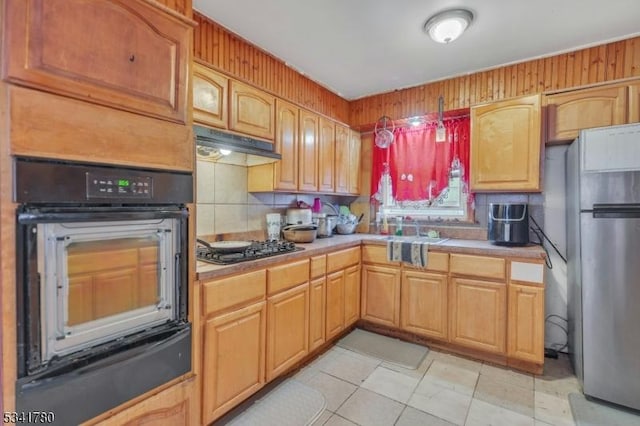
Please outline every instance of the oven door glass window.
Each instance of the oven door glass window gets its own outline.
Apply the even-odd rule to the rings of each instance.
[[[46,278],[41,283],[41,294],[45,296],[41,304],[43,362],[51,359],[55,356],[61,356],[175,319],[175,287],[176,277],[175,254],[178,249],[178,227],[176,219],[160,219],[124,222],[68,223],[39,224],[39,237],[43,239],[37,246],[45,248],[39,260],[40,274]]]

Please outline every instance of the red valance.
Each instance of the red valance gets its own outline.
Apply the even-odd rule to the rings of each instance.
[[[442,190],[448,186],[448,173],[454,158],[458,157],[465,173],[463,181],[468,184],[470,133],[470,119],[467,111],[464,115],[457,111],[444,115],[443,123],[446,130],[445,142],[436,142],[436,133],[437,121],[430,121],[415,127],[396,128],[394,132],[394,141],[389,148],[382,149],[374,145],[372,171],[371,194],[378,192],[380,179],[382,175],[385,163],[388,163],[392,184],[392,194],[397,201],[422,200],[435,198]]]

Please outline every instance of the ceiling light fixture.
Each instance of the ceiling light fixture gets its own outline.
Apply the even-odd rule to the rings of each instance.
[[[424,25],[424,31],[435,41],[439,43],[449,43],[455,40],[466,30],[473,20],[474,16],[472,12],[466,9],[450,9],[438,13],[429,18]]]

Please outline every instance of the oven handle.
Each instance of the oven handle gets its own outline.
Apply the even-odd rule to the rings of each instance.
[[[23,224],[48,223],[83,222],[111,221],[134,220],[159,219],[169,218],[170,219],[181,219],[189,216],[187,208],[169,209],[171,208],[138,210],[113,208],[105,209],[101,208],[99,209],[73,211],[48,211],[40,209],[30,209],[18,213],[18,223]]]

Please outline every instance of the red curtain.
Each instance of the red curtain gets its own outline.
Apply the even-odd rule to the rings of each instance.
[[[470,121],[468,113],[460,115],[458,111],[456,116],[446,115],[443,121],[446,132],[445,142],[435,142],[437,121],[430,121],[417,127],[409,127],[394,129],[394,141],[389,148],[383,149],[374,145],[372,170],[371,195],[379,191],[379,184],[384,168],[384,164],[388,162],[392,184],[392,192],[395,199],[399,201],[434,199],[448,184],[448,173],[453,159],[458,156],[464,171],[464,182],[468,183],[470,132]]]

